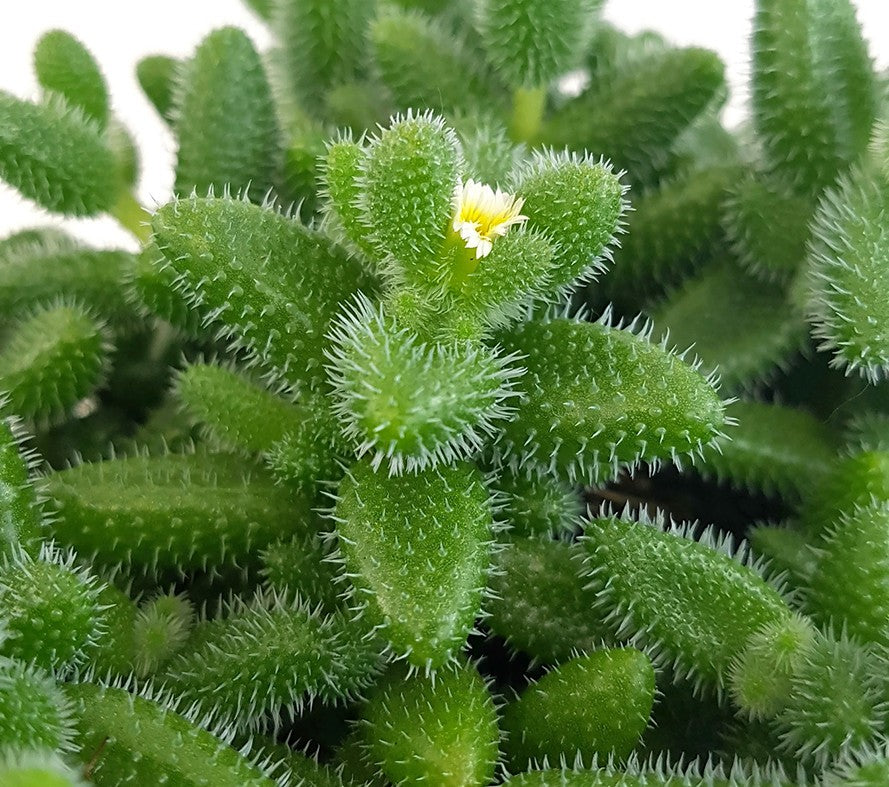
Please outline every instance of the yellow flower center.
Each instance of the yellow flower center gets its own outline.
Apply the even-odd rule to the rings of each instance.
[[[529,219],[520,213],[524,203],[523,199],[507,193],[499,189],[495,190],[489,186],[470,179],[463,183],[459,183],[455,189],[453,231],[459,235],[467,249],[475,249],[475,259],[481,259],[491,253],[495,239],[504,236],[511,226],[523,224]]]

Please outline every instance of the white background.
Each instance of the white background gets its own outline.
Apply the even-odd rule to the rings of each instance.
[[[134,132],[141,151],[142,173],[138,196],[147,207],[165,202],[171,192],[174,145],[168,131],[142,94],[134,75],[136,61],[147,54],[164,53],[182,57],[190,53],[206,32],[228,23],[245,28],[260,49],[269,44],[267,29],[237,0],[27,0],[15,3],[7,0],[8,11],[0,16],[0,88],[24,97],[37,97],[37,87],[30,64],[34,44],[44,31],[59,27],[69,30],[86,44],[102,65],[110,88],[114,112]],[[605,17],[632,33],[645,28],[658,30],[677,43],[703,45],[718,51],[726,63],[732,96],[724,119],[734,125],[744,115],[748,39],[753,0],[608,0]],[[855,0],[860,20],[879,69],[889,65],[889,36],[886,23],[889,19],[888,0]],[[0,237],[19,227],[56,221],[0,183]],[[64,222],[72,232],[98,245],[133,246],[132,239],[107,218]]]

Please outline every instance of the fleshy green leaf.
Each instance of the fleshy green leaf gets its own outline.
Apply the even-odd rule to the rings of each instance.
[[[614,474],[621,465],[670,459],[697,452],[719,435],[724,422],[723,404],[710,382],[680,358],[640,336],[602,324],[562,319],[525,322],[502,337],[505,350],[525,356],[526,373],[516,386],[526,396],[517,418],[506,424],[498,444],[501,454],[514,467],[538,466],[571,480],[599,480]]]
[[[86,116],[94,120],[103,128],[107,125],[109,110],[109,99],[106,83],[99,66],[87,48],[71,34],[63,30],[53,30],[46,33],[38,40],[34,52],[34,66],[38,82],[46,90],[60,94],[71,106],[80,108]]]
[[[599,602],[619,636],[630,636],[637,643],[648,645],[657,661],[676,663],[677,673],[691,677],[699,686],[724,687],[732,660],[762,627],[789,619],[791,612],[780,595],[746,562],[746,548],[731,556],[730,543],[706,532],[698,541],[691,539],[691,530],[654,523],[631,522],[614,516],[593,519],[585,529],[584,543],[588,551],[587,566],[592,585],[600,592]]]
[[[190,784],[211,783],[220,787],[271,787],[275,784],[227,744],[187,719],[155,702],[117,688],[78,683],[66,687],[65,691],[74,706],[77,723],[77,757],[88,770],[91,782],[100,787],[109,787],[129,782],[135,784]]]
[[[275,173],[280,162],[281,142],[275,107],[262,62],[251,41],[243,31],[235,28],[223,28],[210,33],[184,68],[177,98],[175,131],[179,144],[177,160],[175,190],[184,197],[193,191],[204,197],[212,189],[221,194],[225,189],[236,195],[247,194],[254,201],[261,201],[274,184]]]
[[[492,516],[488,495],[477,470],[467,464],[445,466],[414,475],[391,477],[363,462],[354,465],[340,485],[335,512],[339,541],[347,573],[354,587],[353,604],[364,608],[363,617],[380,628],[397,655],[406,657],[413,665],[437,667],[447,662],[464,642],[480,609],[489,561]]]
[[[504,708],[502,726],[507,735],[504,747],[511,762],[521,769],[544,758],[552,762],[577,760],[592,763],[598,758],[625,758],[637,744],[649,721],[655,693],[655,675],[650,660],[637,649],[597,650],[562,663],[527,688]]]
[[[392,669],[372,694],[364,711],[364,734],[370,757],[395,784],[432,784],[457,787],[483,787],[491,782],[498,755],[499,732],[495,707],[484,681],[471,665],[457,664],[438,670],[433,679],[398,667]]]
[[[595,608],[596,592],[586,589],[587,580],[581,576],[584,552],[580,546],[537,538],[513,538],[495,556],[495,569],[489,581],[490,595],[486,625],[494,633],[505,638],[509,645],[539,661],[548,664],[566,661],[580,652],[590,652],[611,641],[611,631]]]
[[[840,0],[758,0],[753,25],[751,95],[754,121],[770,166],[797,186],[800,193],[814,195],[832,183],[838,173],[865,150],[877,108],[877,98],[871,61],[851,1]]]
[[[42,488],[54,513],[52,531],[56,538],[106,566],[121,564],[149,573],[173,569],[182,571],[228,566],[241,566],[255,559],[257,551],[282,537],[307,528],[311,519],[310,500],[277,483],[267,471],[242,457],[223,454],[168,455],[154,457],[137,456],[77,466],[47,476]]]
[[[25,102],[7,93],[0,92],[0,178],[50,211],[73,216],[95,215],[111,208],[116,198],[115,165],[112,153],[98,126],[81,112],[55,97],[50,97],[43,105]]]
[[[372,289],[372,283],[355,261],[318,231],[311,230],[273,210],[230,199],[194,199],[175,201],[157,211],[153,220],[154,241],[163,255],[158,266],[175,281],[176,287],[205,320],[267,370],[296,388],[319,385],[322,374],[326,332],[340,305],[359,288]]]

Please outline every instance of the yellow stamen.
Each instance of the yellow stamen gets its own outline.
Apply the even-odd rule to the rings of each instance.
[[[483,258],[491,253],[495,239],[504,236],[511,226],[523,224],[529,219],[520,213],[524,203],[523,199],[470,179],[457,185],[454,196],[454,208],[453,231],[459,235],[467,249],[475,249],[475,259]]]

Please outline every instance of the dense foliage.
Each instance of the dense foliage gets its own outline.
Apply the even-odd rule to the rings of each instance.
[[[534,787],[889,784],[889,269],[889,124],[882,119],[887,80],[874,70],[850,0],[757,0],[751,43],[750,123],[729,131],[718,119],[727,93],[721,60],[707,49],[677,47],[650,32],[630,37],[601,20],[600,0],[249,0],[275,41],[264,53],[238,28],[213,30],[184,61],[157,54],[138,63],[138,82],[178,142],[174,196],[150,212],[134,198],[139,154],[114,112],[99,63],[66,31],[47,32],[33,53],[40,100],[0,93],[0,178],[51,213],[74,217],[112,214],[132,233],[140,251],[94,249],[52,226],[22,229],[0,243],[0,785],[438,785]]]

